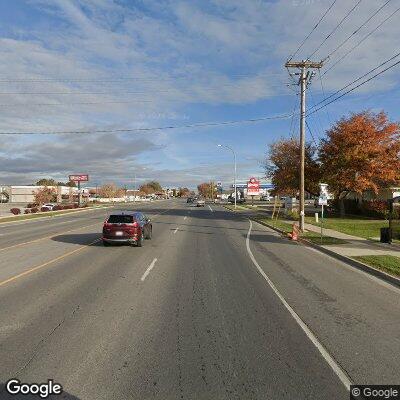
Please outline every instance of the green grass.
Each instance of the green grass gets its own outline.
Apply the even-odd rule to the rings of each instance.
[[[384,271],[397,276],[400,276],[400,257],[389,255],[372,255],[370,256],[358,256],[353,258],[366,264]]]
[[[284,222],[280,220],[273,220],[269,217],[263,217],[265,216],[261,217],[255,217],[254,219],[259,222],[264,223],[277,228],[281,230],[286,233],[292,232],[292,224]]]
[[[345,244],[349,242],[341,239],[333,238],[335,237],[323,236],[321,243],[321,238],[320,234],[313,232],[304,232],[301,237],[310,241],[313,243],[321,245],[332,245]],[[275,227],[279,229],[285,233],[291,233],[293,228],[293,223],[290,223],[279,220],[273,220],[267,217],[256,217],[255,220],[269,225]]]
[[[348,242],[342,239],[340,239],[328,236],[323,236],[321,241],[321,235],[317,233],[313,232],[304,232],[301,236],[301,237],[310,241],[313,243],[320,245],[337,245],[344,244],[348,243]]]
[[[223,205],[223,207],[227,208],[229,210],[234,211],[239,211],[248,210],[248,208],[244,206],[237,204],[236,210],[235,210],[234,205]]]
[[[380,236],[380,228],[384,227],[388,227],[388,221],[384,220],[365,219],[357,217],[349,217],[345,218],[333,217],[324,218],[324,228],[331,229],[347,234],[367,239],[376,238]],[[315,221],[314,217],[306,217],[305,222],[318,226],[322,226],[319,221],[318,225]]]

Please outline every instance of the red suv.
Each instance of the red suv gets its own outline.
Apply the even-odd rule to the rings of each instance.
[[[135,244],[140,248],[143,244],[144,239],[152,239],[152,225],[150,219],[140,212],[126,211],[111,214],[104,223],[103,228],[103,234],[102,238],[104,246],[107,246],[113,243],[124,243]]]

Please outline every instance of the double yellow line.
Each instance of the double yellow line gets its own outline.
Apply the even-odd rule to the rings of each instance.
[[[14,276],[5,280],[0,282],[0,287],[17,279],[26,275],[30,274],[55,262],[61,260],[90,246],[100,241],[101,239],[102,238],[98,238],[90,243],[82,246],[77,249],[73,250],[53,259],[50,260],[46,262],[36,266],[28,270]]]
[[[11,277],[3,281],[0,281],[0,287],[6,284],[14,281],[24,276],[28,275],[49,265],[56,262],[61,260],[71,255],[81,251],[86,248],[100,241],[101,237],[93,241],[76,249],[34,267],[21,273]],[[82,227],[76,228],[57,234],[33,240],[28,242],[20,243],[15,245],[0,249],[2,251],[32,243],[38,242],[46,239],[50,239],[59,235],[100,224],[98,223],[87,225]],[[167,212],[172,209],[168,209],[153,217],[153,220],[158,216]]]
[[[53,234],[49,236],[43,237],[29,241],[20,243],[6,247],[2,248],[0,248],[0,252],[14,248],[20,247],[26,245],[42,241],[42,240],[51,239],[62,234],[68,233],[71,232],[82,229],[100,224],[102,222],[98,222],[96,223],[84,226],[78,228],[74,228],[66,231],[62,231],[61,233]]]

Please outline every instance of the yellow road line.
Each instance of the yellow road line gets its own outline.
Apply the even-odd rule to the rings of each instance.
[[[98,222],[93,224],[86,225],[78,228],[74,228],[66,231],[62,231],[58,233],[36,239],[29,241],[21,243],[2,248],[0,248],[0,252],[14,248],[20,247],[26,245],[42,241],[43,240],[50,239],[60,235],[89,227],[97,225],[101,223],[101,221]],[[164,210],[164,211],[156,215],[153,219],[156,219],[156,217],[169,211],[175,208],[171,208],[171,209]]]
[[[78,228],[74,228],[66,231],[62,231],[58,233],[50,235],[50,236],[43,237],[29,241],[17,244],[2,248],[0,248],[0,252],[10,249],[14,248],[33,243],[48,239],[50,239],[60,235],[61,234],[63,234],[82,229],[100,224],[102,222],[98,222],[93,224],[83,226]]]
[[[88,247],[100,241],[102,239],[100,238],[99,238],[95,240],[86,245],[79,247],[79,248],[64,254],[60,256],[46,262],[42,264],[36,266],[28,270],[14,276],[5,280],[0,282],[0,286],[2,286],[6,284],[16,280],[19,278],[32,273],[51,264],[55,262],[63,259]]]

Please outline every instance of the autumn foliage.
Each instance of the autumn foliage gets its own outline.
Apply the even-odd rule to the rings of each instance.
[[[400,160],[399,156],[400,148],[399,125],[388,121],[387,115],[383,112],[376,114],[369,112],[362,112],[340,120],[327,132],[327,137],[322,140],[319,155],[324,180],[329,184],[330,191],[337,197],[341,197],[347,192],[352,191],[361,193],[367,189],[377,193],[379,189],[400,183]]]
[[[277,193],[283,195],[296,196],[299,190],[299,181],[300,177],[299,173],[300,159],[300,145],[297,139],[282,139],[269,145],[269,155],[268,160],[265,166],[267,176],[271,179]],[[305,149],[305,190],[312,194],[318,194],[319,190],[318,185],[321,177],[319,164],[316,160],[316,148],[308,142]]]
[[[34,192],[34,203],[40,205],[51,202],[55,202],[57,199],[57,193],[55,189],[51,187],[44,187],[39,189]]]

